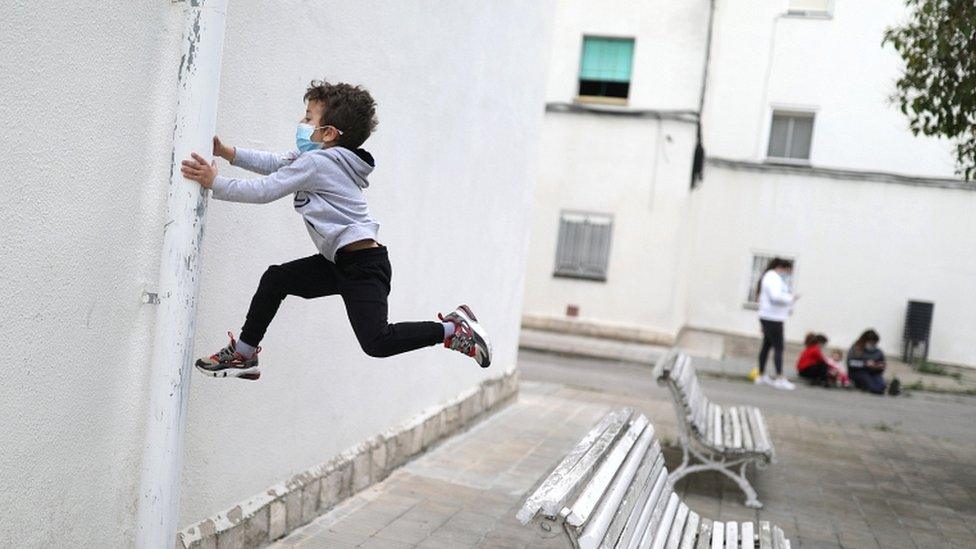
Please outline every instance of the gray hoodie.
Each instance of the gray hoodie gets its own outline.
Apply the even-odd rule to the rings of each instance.
[[[368,185],[367,177],[373,169],[373,160],[369,153],[360,149],[353,151],[339,146],[300,153],[297,149],[279,154],[237,147],[232,165],[264,175],[260,178],[242,179],[216,176],[212,188],[213,198],[220,200],[251,203],[267,203],[294,193],[294,209],[303,216],[308,233],[318,250],[328,259],[334,262],[337,250],[350,243],[366,239],[376,239],[379,225],[370,215],[363,191]]]

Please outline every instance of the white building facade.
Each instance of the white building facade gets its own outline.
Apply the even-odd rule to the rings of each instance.
[[[428,6],[420,3],[257,1],[229,2],[216,130],[227,144],[273,150],[293,148],[295,125],[304,112],[302,96],[313,77],[363,84],[378,100],[379,129],[364,145],[378,160],[367,196],[395,270],[390,305],[391,321],[431,319],[463,302],[470,303],[494,338],[495,358],[489,370],[445,348],[432,348],[382,360],[365,356],[351,330],[340,298],[286,299],[262,344],[262,378],[257,382],[191,377],[179,528],[207,519],[420,413],[514,371],[530,212],[541,127],[551,3],[530,1]],[[0,157],[6,170],[0,202],[0,336],[5,345],[0,373],[0,494],[5,503],[0,538],[21,547],[132,547],[148,404],[154,306],[141,300],[157,283],[169,177],[185,2],[156,0],[127,3],[124,9],[104,2],[6,3],[0,10],[0,111],[6,129],[0,136]],[[266,266],[316,253],[288,199],[261,206],[211,201],[207,213],[194,354],[207,355],[226,344],[226,331],[238,332],[251,296]],[[476,230],[455,233],[457,217],[469,218]],[[220,173],[245,175],[221,161]]]
[[[967,212],[976,206],[975,186],[955,180],[950,147],[943,141],[911,136],[904,116],[889,101],[900,64],[894,51],[880,46],[883,29],[907,15],[898,2],[827,0],[702,1],[608,5],[574,1],[558,2],[526,296],[525,326],[573,330],[670,344],[695,331],[757,338],[760,329],[750,291],[756,281],[756,267],[776,255],[796,260],[795,289],[802,297],[786,327],[787,340],[800,341],[808,330],[827,333],[832,345],[847,347],[866,327],[879,330],[886,352],[900,354],[907,301],[934,302],[929,360],[976,366],[976,349],[966,338],[976,331],[976,294],[966,291],[966,281],[976,276],[976,226]],[[700,99],[704,178],[691,188]],[[609,70],[629,62],[630,72]]]

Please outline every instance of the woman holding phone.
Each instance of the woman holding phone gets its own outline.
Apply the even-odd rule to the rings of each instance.
[[[792,311],[793,305],[799,296],[793,294],[790,283],[793,270],[793,261],[776,257],[770,261],[757,287],[757,295],[759,306],[759,317],[763,335],[762,347],[759,356],[759,368],[760,376],[755,379],[755,384],[767,384],[779,389],[792,390],[796,387],[783,374],[784,326],[785,321]],[[766,364],[771,348],[773,352],[773,358],[777,377],[773,378],[765,373]]]

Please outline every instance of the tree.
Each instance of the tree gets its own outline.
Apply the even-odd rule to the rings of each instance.
[[[914,134],[944,137],[954,141],[958,174],[968,181],[976,179],[976,2],[972,0],[905,0],[911,14],[905,25],[886,28],[882,44],[891,44],[905,62],[904,70],[896,84],[896,91],[892,98],[909,120],[909,127]]]

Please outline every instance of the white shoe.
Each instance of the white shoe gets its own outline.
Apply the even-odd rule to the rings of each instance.
[[[766,374],[762,374],[755,379],[754,383],[757,385],[764,385],[762,384],[770,385],[774,385],[774,381],[770,376]]]
[[[795,385],[784,377],[781,377],[772,382],[774,387],[779,389],[791,391],[795,389]]]

